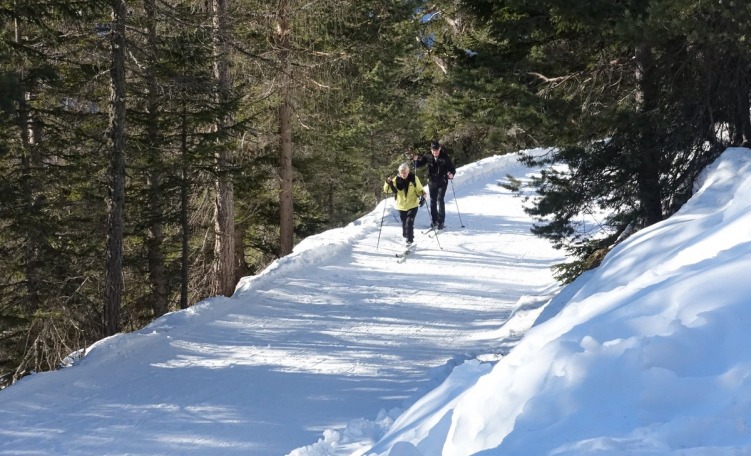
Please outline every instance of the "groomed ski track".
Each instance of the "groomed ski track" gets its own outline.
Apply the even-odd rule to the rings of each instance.
[[[517,306],[534,307],[549,299],[557,289],[549,267],[563,259],[548,243],[530,234],[531,220],[522,210],[523,199],[498,185],[510,174],[526,183],[533,171],[519,164],[515,155],[492,157],[459,169],[455,181],[456,203],[450,190],[446,198],[446,231],[440,233],[440,242],[421,233],[430,223],[425,207],[419,211],[415,229],[419,252],[400,265],[393,256],[403,247],[400,224],[393,216],[393,199],[387,199],[372,212],[351,225],[304,240],[291,255],[274,262],[264,273],[242,280],[233,298],[211,298],[185,311],[169,314],[142,330],[100,341],[73,367],[29,377],[0,393],[3,419],[0,454],[92,454],[235,455],[278,456],[318,441],[327,429],[343,430],[358,420],[376,420],[380,410],[404,409],[443,380],[453,365],[471,356],[505,353],[521,334],[498,331]],[[78,411],[66,420],[46,418],[45,408],[65,405]],[[139,369],[124,369],[122,359],[138,358]],[[341,445],[337,454],[353,454],[362,447]],[[195,421],[202,422],[202,435],[195,435]],[[455,203],[466,227],[461,229]],[[171,391],[166,397],[153,392]],[[122,426],[123,414],[130,425]]]

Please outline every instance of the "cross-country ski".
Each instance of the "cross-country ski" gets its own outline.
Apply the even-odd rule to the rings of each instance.
[[[412,243],[414,244],[409,245],[403,252],[395,254],[398,260],[396,261],[399,263],[403,263],[407,258],[410,255],[414,252],[416,248],[416,244]]]

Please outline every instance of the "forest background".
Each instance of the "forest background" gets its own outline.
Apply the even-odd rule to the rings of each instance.
[[[593,266],[621,239],[674,213],[691,195],[696,175],[727,146],[749,145],[751,126],[749,111],[751,5],[733,0],[442,0],[431,2],[416,0],[58,0],[0,0],[0,389],[30,372],[55,369],[65,356],[116,332],[137,330],[168,311],[185,308],[211,295],[231,295],[239,278],[259,271],[307,236],[346,224],[372,209],[381,199],[382,182],[408,154],[426,152],[430,139],[441,140],[458,166],[487,156],[542,146],[555,146],[543,160],[555,165],[537,181],[540,198],[529,202],[529,212],[540,220],[533,230],[567,252],[573,260],[556,268],[557,277],[566,283]],[[601,222],[596,228],[582,222],[594,213]]]

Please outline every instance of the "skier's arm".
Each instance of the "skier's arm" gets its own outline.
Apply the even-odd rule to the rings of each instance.
[[[453,178],[456,173],[456,169],[450,157],[446,156],[447,174],[447,175],[449,179],[453,179]]]
[[[393,179],[390,177],[388,177],[384,185],[383,190],[384,192],[393,193],[397,193],[397,189],[395,187],[393,183]]]

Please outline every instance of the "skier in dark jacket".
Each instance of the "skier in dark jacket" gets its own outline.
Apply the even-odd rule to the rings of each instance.
[[[451,159],[443,147],[438,141],[431,141],[431,152],[421,157],[414,155],[415,167],[418,168],[427,164],[429,181],[428,182],[432,223],[431,227],[437,229],[443,229],[445,220],[445,205],[444,198],[448,185],[448,181],[454,177],[456,170],[454,165]]]

